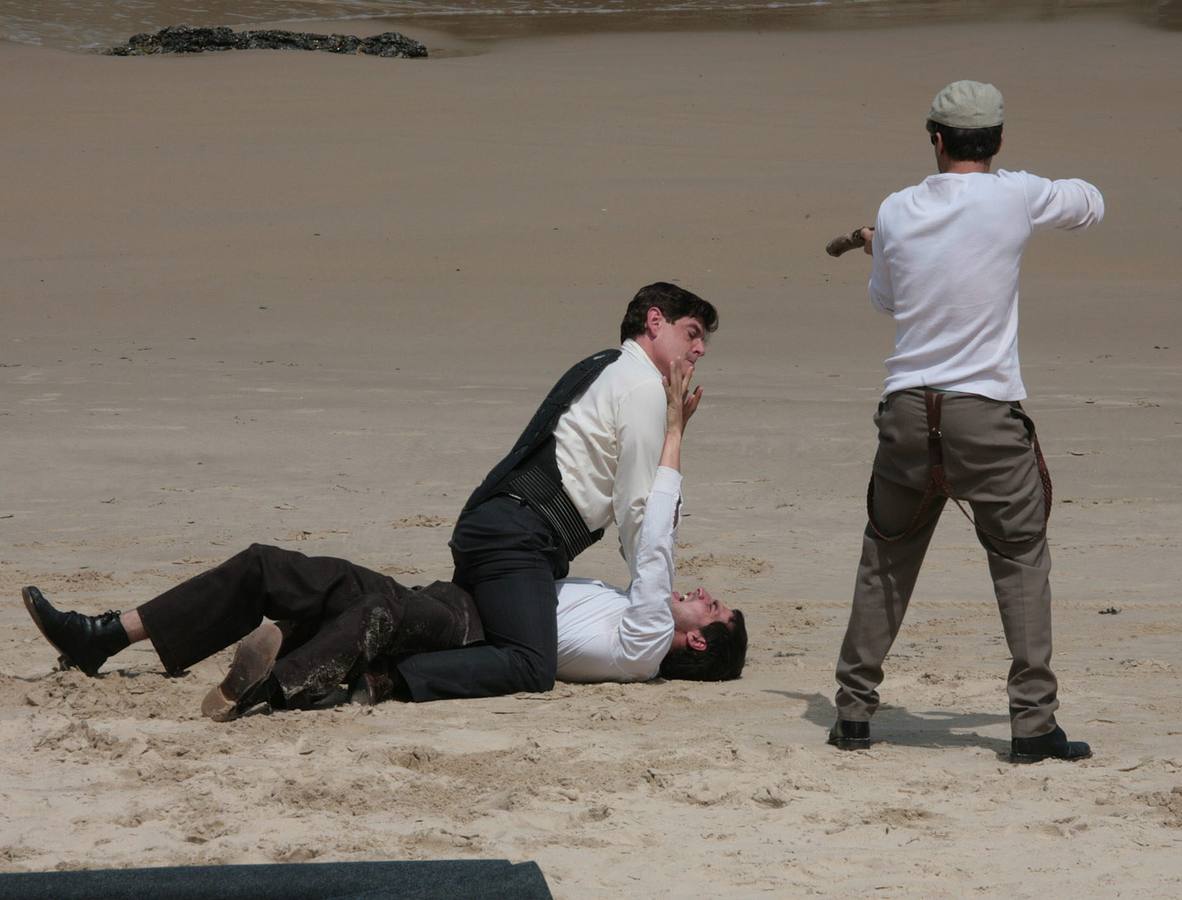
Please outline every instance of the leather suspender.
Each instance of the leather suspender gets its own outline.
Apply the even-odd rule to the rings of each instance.
[[[941,421],[943,393],[925,389],[924,395],[927,427],[927,440],[929,463],[929,478],[922,497],[910,522],[904,531],[895,535],[886,535],[876,524],[874,518],[874,475],[870,477],[867,493],[867,514],[870,528],[879,539],[888,542],[895,542],[911,535],[919,528],[932,501],[938,495],[952,500],[975,529],[990,540],[1003,543],[1025,543],[1031,538],[1013,539],[1001,538],[980,528],[961,500],[955,496],[945,474],[942,440]],[[1032,443],[1043,492],[1045,520],[1049,521],[1053,495],[1053,488],[1048,469],[1038,441],[1037,434],[1032,432]]]

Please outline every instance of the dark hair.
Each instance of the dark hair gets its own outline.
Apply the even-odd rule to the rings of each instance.
[[[1003,126],[999,125],[982,128],[957,128],[939,123],[929,119],[925,125],[934,145],[936,133],[942,134],[945,151],[950,159],[957,161],[986,161],[992,158],[1000,149]]]
[[[723,681],[738,678],[744,667],[748,641],[744,618],[742,611],[734,610],[731,623],[715,622],[703,628],[701,633],[706,642],[706,649],[696,650],[687,647],[668,652],[660,665],[660,674],[663,678],[702,681]]]
[[[718,328],[718,315],[713,305],[694,294],[670,283],[656,282],[640,289],[627,307],[620,329],[621,342],[643,334],[648,310],[656,306],[667,321],[672,322],[687,316],[698,318],[709,334]]]

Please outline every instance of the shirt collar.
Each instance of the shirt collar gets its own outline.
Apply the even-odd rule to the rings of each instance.
[[[661,378],[661,374],[651,359],[635,340],[629,338],[622,343],[621,347],[621,351],[641,361],[655,374]]]

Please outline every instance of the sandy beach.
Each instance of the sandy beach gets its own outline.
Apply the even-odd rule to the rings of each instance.
[[[1177,245],[1182,234],[1180,35],[1118,17],[831,30],[618,31],[479,42],[442,31],[410,32],[433,50],[426,61],[256,51],[177,58],[112,58],[0,42],[0,170],[6,174],[0,239],[0,870],[298,861],[461,858],[536,859],[556,897],[850,896],[1175,897],[1182,893],[1182,539],[1182,312]],[[722,323],[697,374],[707,396],[687,435],[678,587],[703,584],[746,613],[752,640],[744,678],[725,684],[562,685],[547,695],[252,716],[221,726],[200,717],[200,698],[225,672],[227,652],[169,680],[146,643],[115,657],[98,679],[63,671],[20,605],[20,586],[36,584],[65,609],[128,609],[256,541],[352,559],[414,585],[450,575],[447,537],[464,497],[510,444],[558,373],[581,356],[616,343],[620,314],[636,288],[671,279],[716,303]],[[933,170],[922,121],[934,91],[962,76],[995,82],[1006,95],[1006,141],[997,166],[1092,181],[1104,191],[1108,218],[1092,232],[1036,236],[1022,270],[1023,376],[1056,487],[1051,532],[1060,723],[1096,751],[1089,762],[1011,767],[1005,689],[1008,658],[982,550],[960,514],[947,509],[889,666],[872,749],[855,755],[827,748],[835,659],[848,614],[875,438],[871,422],[894,329],[865,299],[868,259],[824,256],[827,239],[873,217],[881,198]],[[626,581],[612,535],[577,559],[571,574]],[[386,26],[369,20],[331,30],[373,34]]]

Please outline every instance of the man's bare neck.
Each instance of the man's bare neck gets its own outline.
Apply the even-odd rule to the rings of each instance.
[[[645,353],[653,364],[657,365],[654,354],[653,340],[646,335],[642,334],[631,338]]]
[[[959,174],[982,173],[989,173],[991,166],[991,158],[990,160],[980,161],[949,160],[946,166],[940,169],[941,174]]]

